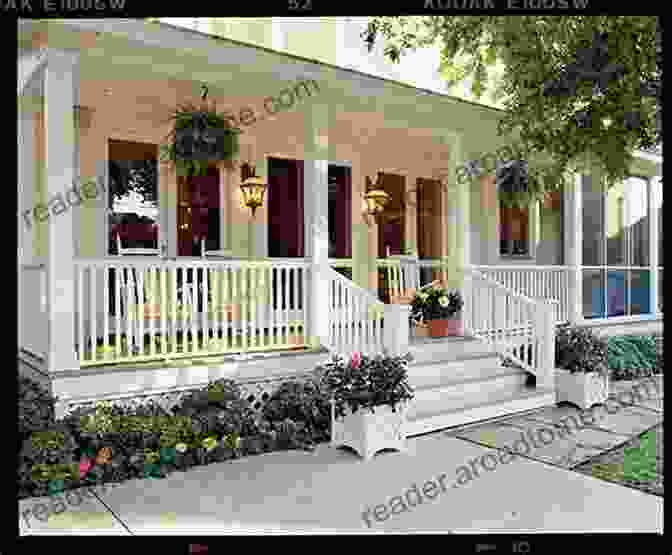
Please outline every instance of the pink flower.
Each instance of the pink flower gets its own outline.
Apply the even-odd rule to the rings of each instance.
[[[79,466],[80,472],[80,478],[84,477],[88,471],[93,465],[90,459],[82,459]]]
[[[359,367],[361,363],[361,357],[360,353],[354,353],[352,356],[351,361],[351,365],[353,369],[359,368]]]

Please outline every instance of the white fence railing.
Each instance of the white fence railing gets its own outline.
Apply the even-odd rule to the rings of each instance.
[[[511,290],[472,268],[465,269],[463,315],[465,322],[465,329],[470,333],[493,345],[499,353],[506,356],[537,377],[537,384],[554,388],[556,307],[559,301],[549,300],[534,300]]]
[[[407,348],[409,339],[408,316],[410,307],[384,304],[368,291],[358,286],[331,268],[328,270],[329,281],[329,350],[336,354],[347,355],[357,352],[369,355],[381,354],[385,349],[391,354],[403,354]]]
[[[76,349],[81,365],[172,358],[187,356],[293,348],[305,345],[309,265],[304,261],[264,261],[166,260],[139,257],[119,259],[80,259],[75,261],[75,333]]]
[[[515,266],[488,266],[479,265],[470,267],[511,290],[533,299],[557,300],[555,320],[557,324],[569,322],[570,293],[570,268],[563,266],[531,266],[527,267]]]
[[[32,354],[46,359],[48,350],[48,324],[47,301],[47,273],[45,264],[24,264],[20,265],[19,286],[19,347]]]

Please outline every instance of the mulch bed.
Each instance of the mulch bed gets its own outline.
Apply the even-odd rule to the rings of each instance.
[[[598,478],[628,486],[645,492],[663,497],[664,493],[663,478],[663,423],[648,430],[632,440],[573,468],[573,470]]]

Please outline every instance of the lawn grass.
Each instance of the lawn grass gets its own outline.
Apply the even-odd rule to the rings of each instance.
[[[663,476],[663,424],[661,423],[646,431],[636,438],[573,468],[573,470],[598,478],[628,486],[649,493],[663,497],[664,493]]]

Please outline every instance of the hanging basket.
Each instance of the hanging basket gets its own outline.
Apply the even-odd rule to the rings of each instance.
[[[223,115],[216,112],[215,108],[203,104],[199,106],[192,104],[186,104],[177,108],[171,118],[173,122],[173,129],[169,135],[167,144],[162,147],[162,159],[172,161],[179,176],[204,175],[212,163],[230,162],[239,155],[240,148],[239,137],[241,130],[231,125],[230,120]]]

